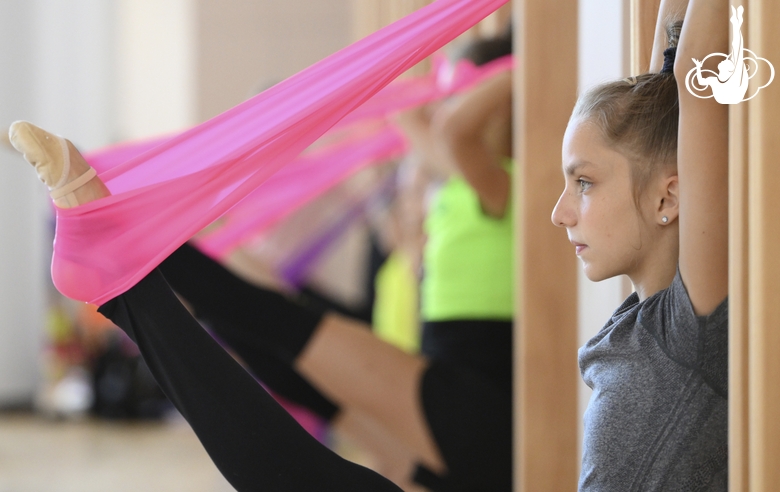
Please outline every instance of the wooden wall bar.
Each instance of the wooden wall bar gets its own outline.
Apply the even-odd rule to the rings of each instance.
[[[352,0],[353,8],[353,39],[358,40],[399,19],[431,3],[434,0]],[[494,13],[465,33],[459,40],[487,37],[493,36],[504,31],[511,17],[511,0],[508,4],[500,8]],[[415,75],[422,75],[430,69],[430,62],[426,60],[408,72]]]
[[[780,161],[780,139],[777,132],[780,127],[780,83],[776,80],[748,103],[749,175],[749,319],[750,323],[749,350],[749,446],[750,491],[758,492],[777,491],[780,483],[780,355],[780,255],[777,248],[780,243]],[[780,41],[777,28],[780,23],[780,4],[775,0],[751,0],[745,16],[749,23],[747,48],[774,63],[776,69],[780,67]]]
[[[554,227],[550,220],[552,210],[563,188],[561,165],[562,138],[577,95],[577,0],[514,0],[515,54],[524,63],[515,71],[515,152],[517,164],[514,184],[518,258],[517,267],[518,275],[517,304],[520,315],[515,331],[515,490],[524,492],[573,491],[577,489],[578,455],[577,282],[576,258],[564,230]]]
[[[433,0],[352,0],[354,17],[354,34],[355,40],[360,39],[413,12],[418,9],[430,4]]]
[[[748,367],[749,354],[748,345],[749,324],[748,227],[749,220],[748,209],[748,104],[741,104],[730,107],[729,178],[729,255],[729,304],[729,379],[729,492],[749,492],[749,488]],[[745,15],[744,35],[747,43],[749,39],[747,31],[749,20]],[[743,0],[742,5],[748,8],[747,2]]]
[[[730,259],[729,272],[729,423],[729,472],[730,492],[749,492],[748,467],[748,332],[749,325],[748,306],[749,293],[748,276],[748,123],[748,104],[741,104],[730,107],[730,144],[729,223],[730,227],[729,248]]]
[[[630,0],[631,58],[631,73],[635,75],[648,72],[652,50],[657,18],[660,4],[660,0]]]
[[[353,6],[353,35],[355,40],[360,39],[431,3],[433,0],[352,0]],[[425,60],[406,72],[411,75],[421,75],[427,73],[430,68],[430,62]]]

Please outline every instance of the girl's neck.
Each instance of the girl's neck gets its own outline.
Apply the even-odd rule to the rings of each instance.
[[[675,235],[667,235],[665,242],[670,244],[658,244],[654,251],[648,252],[637,267],[626,275],[628,275],[641,301],[670,286],[676,274],[679,254],[679,238]]]

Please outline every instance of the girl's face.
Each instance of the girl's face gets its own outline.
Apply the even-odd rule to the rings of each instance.
[[[622,274],[629,274],[641,267],[643,254],[642,247],[645,223],[635,205],[628,158],[607,146],[595,124],[580,120],[574,120],[569,123],[563,140],[562,159],[565,187],[553,211],[552,220],[556,226],[565,227],[577,255],[581,259],[586,276],[593,281],[598,281]]]

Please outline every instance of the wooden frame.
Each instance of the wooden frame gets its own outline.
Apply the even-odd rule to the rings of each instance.
[[[634,75],[645,73],[649,70],[657,19],[660,5],[660,0],[630,0],[631,58],[631,73]]]
[[[776,490],[780,481],[780,358],[777,354],[780,343],[780,257],[776,246],[780,240],[780,222],[776,219],[780,206],[780,165],[777,160],[780,150],[780,141],[777,137],[777,130],[780,126],[780,86],[776,81],[748,103],[748,287],[750,295],[747,302],[749,311],[748,368],[748,444],[749,490],[762,492]],[[780,68],[780,45],[776,28],[780,19],[780,5],[774,0],[751,0],[745,16],[749,22],[746,46],[762,57],[774,62],[776,68]]]
[[[514,77],[515,140],[516,170],[514,174],[514,187],[517,246],[517,313],[515,330],[515,490],[526,492],[576,491],[578,476],[578,387],[577,350],[578,346],[576,258],[564,232],[551,224],[550,215],[563,186],[560,156],[563,135],[577,96],[577,0],[516,0],[513,8],[515,55],[523,62]]]
[[[729,469],[729,491],[734,492],[745,492],[749,491],[748,470],[748,359],[749,297],[748,274],[748,163],[748,105],[740,104],[730,108],[729,181],[729,285]]]
[[[775,133],[780,121],[780,88],[774,85],[763,90],[754,100],[730,107],[730,274],[729,461],[729,488],[730,492],[767,491],[775,490],[780,480],[780,388],[777,383],[780,378],[780,361],[775,353],[780,344],[780,263],[775,246],[780,237],[780,229],[774,216],[780,208],[780,198],[775,190],[780,184],[780,170],[775,157],[780,149]],[[770,0],[735,1],[733,6],[742,5],[747,9],[742,30],[746,46],[761,56],[778,63],[780,56],[774,27],[780,19],[780,8]]]

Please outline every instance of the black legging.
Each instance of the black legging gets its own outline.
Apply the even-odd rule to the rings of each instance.
[[[398,487],[376,473],[343,459],[319,443],[297,424],[214,339],[210,337],[180,303],[159,271],[155,270],[128,291],[100,307],[100,311],[126,332],[137,344],[147,364],[165,393],[190,424],[219,470],[237,491],[344,491],[367,492],[400,491]]]
[[[420,467],[414,480],[435,491],[464,490],[511,491],[511,321],[467,320],[426,323],[423,341],[423,351],[431,362],[420,382],[420,399],[430,428],[449,469],[448,477],[438,477]],[[338,407],[293,370],[291,362],[318,324],[322,314],[321,310],[292,301],[277,293],[248,284],[186,243],[162,263],[160,268],[173,289],[190,304],[198,318],[206,322],[216,335],[244,360],[250,370],[271,389],[290,400],[309,408],[327,418],[337,414]]]
[[[254,286],[237,277],[190,245],[186,244],[175,251],[158,266],[173,290],[189,304],[196,318],[204,322],[214,335],[242,359],[251,373],[270,389],[287,400],[305,407],[329,422],[338,412],[338,406],[313,387],[293,369],[290,363],[294,355],[280,353],[278,347],[257,336],[264,328],[277,331],[281,335],[286,333],[294,336],[297,332],[310,333],[318,325],[323,312],[322,302],[305,305],[308,297],[299,298],[297,302],[292,302],[280,294]],[[296,346],[303,346],[299,341],[295,341]]]

